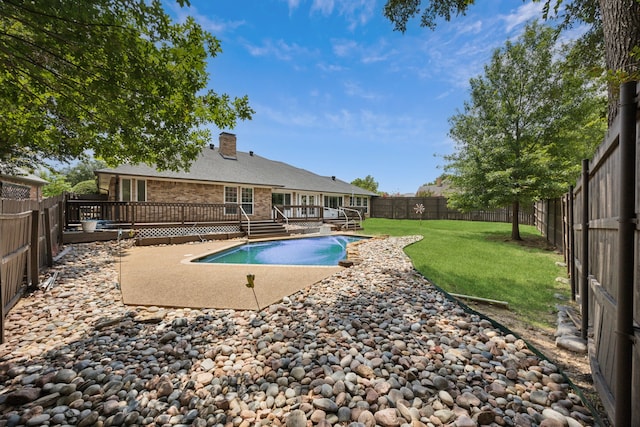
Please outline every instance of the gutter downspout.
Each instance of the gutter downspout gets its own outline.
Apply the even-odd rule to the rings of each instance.
[[[620,161],[620,193],[618,239],[618,269],[616,325],[615,370],[615,426],[623,426],[632,420],[632,382],[634,334],[633,321],[634,291],[634,263],[635,255],[634,248],[636,221],[635,215],[636,159],[636,117],[637,111],[636,88],[637,82],[628,82],[621,85],[620,90],[620,132],[619,139]]]

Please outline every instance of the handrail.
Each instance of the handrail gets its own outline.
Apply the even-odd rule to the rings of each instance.
[[[362,221],[362,216],[360,210],[351,208],[343,207],[341,207],[342,210],[356,212],[358,214],[359,220],[360,221]]]
[[[286,225],[288,226],[289,224],[289,219],[278,207],[274,205],[272,208],[274,210],[282,216],[285,220]]]
[[[242,214],[243,214],[247,221],[247,235],[250,236],[251,234],[251,224],[250,219],[247,214],[243,208],[241,204],[238,204],[238,208],[239,207]]]
[[[341,213],[345,216],[345,226],[348,227],[349,221],[348,217],[345,211],[341,209],[343,208],[342,207],[338,208],[324,207],[325,210],[331,211],[335,211],[339,217]]]

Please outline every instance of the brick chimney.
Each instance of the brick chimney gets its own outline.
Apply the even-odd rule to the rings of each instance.
[[[219,136],[219,153],[226,159],[237,159],[236,150],[236,136],[237,135],[225,132],[221,132]]]

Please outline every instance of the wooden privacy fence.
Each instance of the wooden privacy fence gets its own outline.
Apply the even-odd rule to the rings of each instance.
[[[568,210],[568,194],[566,197],[554,199],[548,199],[536,202],[534,205],[534,223],[537,229],[539,230],[549,243],[553,244],[558,250],[565,251],[568,247],[568,230],[564,228],[567,224],[565,216],[569,215]],[[565,261],[567,261],[566,252],[565,254]]]
[[[446,197],[374,197],[371,201],[370,211],[369,213],[371,218],[405,219],[414,219],[437,220],[441,219],[498,222],[506,222],[510,223],[512,220],[512,214],[511,209],[506,208],[493,210],[479,210],[464,213],[448,207]],[[534,225],[534,217],[532,208],[522,209],[519,213],[519,223],[525,225]],[[416,205],[421,205],[425,208],[422,214],[416,211]]]
[[[572,293],[580,303],[582,317],[581,334],[589,343],[589,355],[594,383],[609,416],[616,426],[640,426],[640,225],[638,220],[640,209],[640,154],[638,132],[640,127],[639,84],[628,83],[621,86],[619,115],[611,126],[606,138],[590,161],[584,159],[582,176],[574,188],[561,199],[538,202],[536,225],[550,241],[562,242],[571,278]]]
[[[52,266],[54,257],[63,240],[63,196],[38,201],[25,200],[0,199],[0,343],[4,341],[4,323],[6,314],[17,302],[28,285],[34,286],[38,284],[40,267]]]

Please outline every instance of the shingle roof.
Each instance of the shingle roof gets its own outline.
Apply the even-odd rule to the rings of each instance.
[[[37,185],[45,185],[49,183],[48,181],[37,176],[31,173],[27,172],[22,169],[17,169],[16,174],[12,175],[4,174],[0,174],[0,178],[5,178],[32,184]]]
[[[193,164],[188,172],[160,171],[147,165],[122,165],[115,168],[108,168],[97,170],[96,174],[113,174],[208,182],[218,182],[277,187],[289,190],[321,192],[328,193],[367,195],[372,196],[376,194],[336,178],[318,175],[306,170],[298,168],[282,162],[271,160],[251,153],[237,151],[237,160],[223,158],[217,148],[206,148]]]

